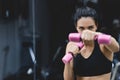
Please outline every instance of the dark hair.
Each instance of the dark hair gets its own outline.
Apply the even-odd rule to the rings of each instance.
[[[96,26],[98,23],[98,19],[97,14],[95,10],[95,9],[85,6],[86,7],[81,7],[77,8],[75,13],[73,17],[74,23],[76,25],[78,20],[82,17],[92,17],[94,19]]]

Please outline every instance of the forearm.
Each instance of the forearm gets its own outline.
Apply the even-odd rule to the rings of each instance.
[[[74,80],[74,73],[72,68],[70,64],[71,63],[66,63],[68,64],[65,64],[63,76],[64,76],[64,80]]]
[[[105,47],[110,50],[110,51],[114,53],[114,52],[118,52],[120,48],[119,45],[119,43],[114,39],[116,38],[111,37],[110,40],[110,44],[105,44]]]
[[[111,36],[106,34],[105,35],[105,36],[103,36],[101,35],[104,35],[104,34],[99,32],[96,32],[96,35],[100,36],[99,35],[102,36],[102,37],[99,38],[102,38],[103,37],[103,40],[101,40],[104,42],[103,43],[107,49],[114,53],[115,52],[119,51],[119,44],[114,37]],[[103,41],[105,39],[106,39],[108,39],[104,41],[106,42]],[[101,44],[101,42],[98,38],[99,41],[98,42],[100,41]],[[109,38],[107,38],[107,37],[108,37]]]

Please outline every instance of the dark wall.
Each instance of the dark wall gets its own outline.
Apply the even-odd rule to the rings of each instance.
[[[75,3],[74,0],[73,1],[71,0],[70,1],[66,0],[48,0],[48,8],[51,22],[50,35],[51,33],[50,38],[50,48],[51,46],[50,51],[50,56],[49,54],[50,58],[51,61],[51,59],[55,54],[57,50],[57,48],[63,44],[66,40],[68,38],[67,36],[69,32],[73,32],[75,31],[74,26],[72,21],[72,17]],[[63,54],[65,53],[60,53]]]
[[[101,12],[103,23],[104,21],[104,26],[108,28],[111,27],[112,27],[112,20],[115,18],[120,18],[120,13],[119,9],[120,5],[120,0],[99,0],[99,6],[98,4],[99,8],[100,12]]]
[[[0,0],[0,15],[1,19],[6,19],[7,18],[14,19],[18,18],[19,15],[22,15],[23,18],[28,18],[28,12],[29,8],[28,4],[29,6],[29,1],[27,0]],[[6,14],[7,10],[8,12],[8,17]]]

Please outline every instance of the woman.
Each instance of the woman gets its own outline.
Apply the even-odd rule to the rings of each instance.
[[[97,32],[98,27],[98,23],[96,11],[94,9],[87,7],[80,7],[82,8],[77,8],[74,17],[75,29],[76,27],[77,32],[81,34],[81,38],[84,45],[84,46],[80,51],[79,49],[73,41],[68,42],[67,46],[66,47],[66,53],[71,52],[72,52],[74,57],[69,63],[65,64],[64,69],[64,80],[74,80],[76,77],[76,80],[110,80],[111,74],[112,64],[113,56],[115,52],[119,51],[119,45],[115,39],[111,35],[110,39],[110,43],[108,44],[109,43],[98,44],[97,40],[94,39],[96,35],[98,35],[102,34],[101,32]]]

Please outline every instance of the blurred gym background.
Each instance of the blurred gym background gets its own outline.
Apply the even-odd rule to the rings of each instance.
[[[75,32],[74,23],[73,25],[72,18],[76,6],[82,6],[81,1],[85,2],[87,1],[87,5],[96,9],[100,15],[100,31],[111,34],[112,35],[116,38],[116,40],[120,42],[119,34],[120,32],[120,13],[119,9],[120,5],[120,0],[4,0],[0,0],[0,80],[63,80],[63,73],[62,75],[64,65],[61,60],[61,59],[65,53],[64,54],[65,46],[67,42],[67,37],[70,32]],[[115,58],[113,64],[115,65],[120,59],[120,53],[118,52],[115,56]],[[119,72],[117,77],[116,80],[120,80],[119,77]]]

